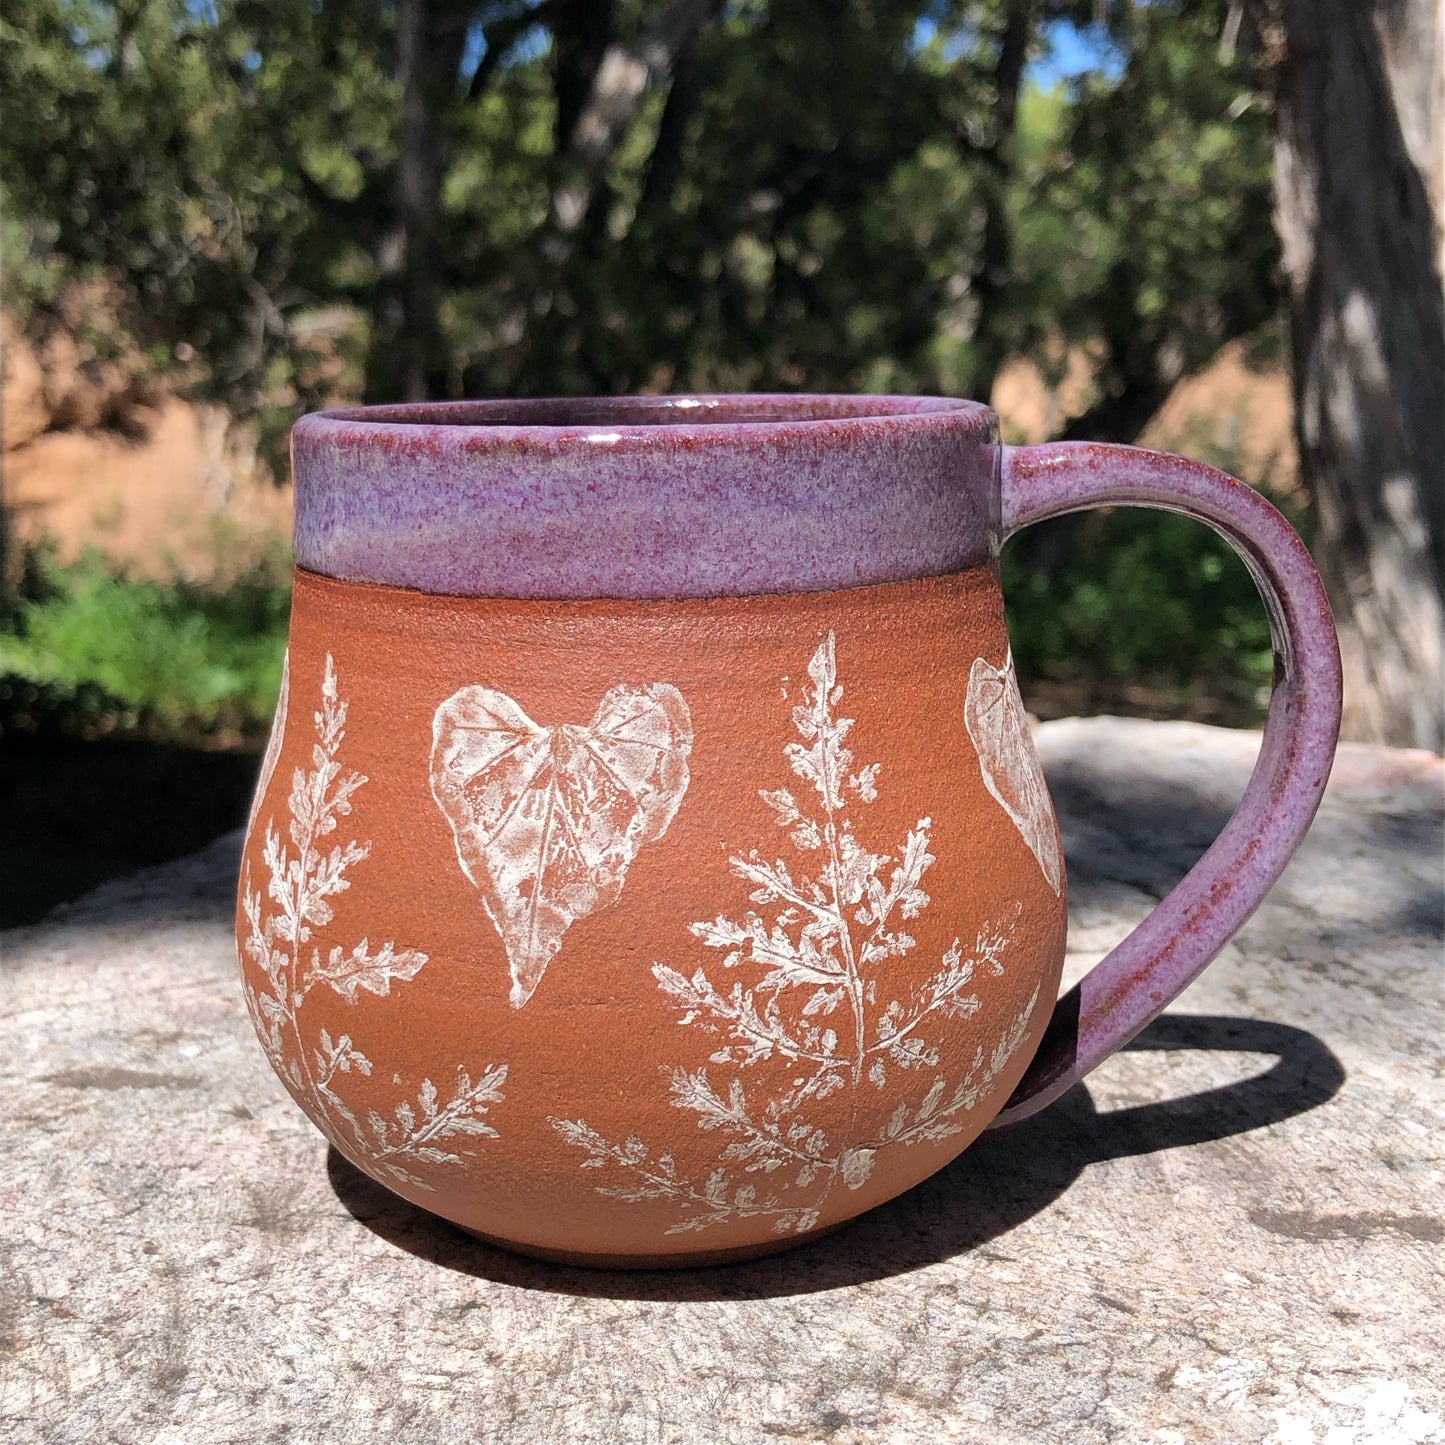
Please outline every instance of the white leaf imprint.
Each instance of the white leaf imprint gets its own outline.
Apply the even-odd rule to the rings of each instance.
[[[668,1069],[673,1106],[695,1115],[696,1127],[726,1140],[704,1182],[682,1175],[671,1146],[656,1151],[637,1137],[617,1145],[582,1120],[550,1119],[562,1138],[586,1154],[580,1166],[626,1182],[598,1184],[599,1192],[625,1201],[669,1200],[678,1212],[668,1232],[686,1232],[763,1216],[777,1233],[808,1232],[834,1188],[860,1189],[872,1178],[880,1151],[950,1138],[967,1128],[966,1115],[988,1094],[1025,1039],[1039,992],[1003,1024],[987,1050],[980,1045],[962,1076],[939,1074],[941,1051],[925,1037],[938,1025],[971,1017],[983,1007],[974,981],[1004,974],[1003,959],[1020,914],[1017,903],[1005,923],[984,925],[969,949],[956,937],[921,987],[892,982],[893,965],[918,946],[903,924],[922,915],[932,902],[922,880],[936,859],[929,850],[933,819],[922,816],[894,851],[875,853],[855,837],[852,809],[877,801],[880,763],[856,768],[846,742],[854,723],[836,712],[844,691],[838,680],[835,637],[830,633],[811,656],[806,694],[791,710],[797,737],[782,750],[805,795],[768,788],[758,794],[800,857],[796,865],[752,851],[730,857],[730,867],[755,909],[690,924],[692,938],[723,955],[722,967],[742,973],[720,988],[701,965],[690,972],[658,962],[652,969],[659,986],[678,1009],[680,1026],[702,1028],[720,1043],[707,1062],[734,1072],[725,1084],[704,1069]],[[845,1090],[870,1105],[890,1085],[902,1097],[876,1136],[835,1144],[816,1122],[816,1104]],[[759,1070],[748,1088],[741,1076]]]
[[[252,1019],[275,1070],[305,1098],[334,1142],[355,1152],[398,1181],[431,1191],[436,1187],[416,1169],[461,1162],[462,1156],[442,1146],[453,1139],[497,1136],[486,1117],[490,1104],[500,1101],[508,1067],[490,1064],[475,1083],[460,1065],[452,1097],[444,1104],[430,1078],[423,1079],[415,1105],[403,1099],[389,1121],[368,1109],[366,1128],[337,1090],[338,1075],[372,1076],[372,1062],[346,1033],[334,1039],[323,1025],[311,1041],[303,1029],[302,1011],[310,991],[323,984],[354,1005],[360,991],[388,997],[393,983],[411,980],[428,961],[428,954],[387,941],[374,950],[365,937],[349,949],[337,943],[322,959],[321,934],[334,919],[333,900],[351,887],[347,873],[370,856],[370,842],[352,840],[325,848],[319,843],[354,811],[353,797],[369,780],[364,774],[344,771],[339,759],[349,704],[341,699],[333,658],[327,654],[310,769],[296,768],[288,801],[290,819],[285,840],[271,818],[267,820],[263,856],[269,878],[266,894],[253,887],[248,864],[242,901],[248,929],[243,952],[264,973],[266,988],[244,981]],[[279,755],[289,689],[289,662],[257,802]]]
[[[688,706],[676,687],[660,682],[644,688],[619,685],[605,693],[590,724],[537,725],[510,696],[482,685],[463,687],[435,710],[430,773],[433,798],[450,824],[460,867],[476,888],[506,950],[512,979],[511,1004],[521,1008],[533,994],[571,924],[619,898],[629,866],[641,848],[664,835],[685,795],[693,736]]]
[[[989,792],[1007,812],[1037,860],[1044,876],[1057,896],[1062,892],[1063,870],[1058,834],[1043,772],[1036,753],[1019,689],[1010,649],[1000,670],[978,656],[972,666],[965,706],[965,725],[979,756],[983,779]]]
[[[427,961],[427,955],[416,950],[398,949],[389,941],[374,953],[369,949],[368,940],[364,937],[348,954],[339,946],[333,946],[327,960],[321,961],[318,951],[313,954],[312,976],[327,983],[350,1002],[355,1002],[358,988],[382,996],[389,995],[392,980],[411,980]]]

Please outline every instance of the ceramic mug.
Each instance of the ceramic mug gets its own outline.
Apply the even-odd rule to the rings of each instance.
[[[980,1135],[1039,1110],[1135,1034],[1213,958],[1275,881],[1316,811],[1330,766],[1339,716],[1339,657],[1325,596],[1305,548],[1280,515],[1246,485],[1202,464],[1142,449],[1097,444],[1000,445],[995,414],[980,404],[929,397],[701,396],[399,405],[317,413],[294,429],[297,573],[286,674],[244,850],[236,921],[246,997],[267,1056],[296,1100],[342,1155],[400,1195],[491,1241],[551,1258],[614,1265],[687,1264],[764,1254],[840,1224],[925,1179]],[[1055,1002],[1065,949],[1066,887],[1060,838],[1015,681],[995,560],[1003,540],[1032,520],[1115,502],[1169,508],[1209,522],[1243,554],[1273,622],[1278,675],[1259,761],[1244,800],[1218,840],[1177,889],[1067,996]]]

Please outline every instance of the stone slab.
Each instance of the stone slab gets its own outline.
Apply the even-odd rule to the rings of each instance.
[[[251,1034],[236,979],[229,916],[238,839],[226,837],[197,857],[120,882],[3,941],[0,1428],[8,1442],[348,1445],[753,1445],[771,1441],[1247,1445],[1434,1445],[1445,1440],[1445,1053],[1441,1053],[1443,764],[1431,755],[1346,746],[1312,836],[1271,898],[1211,970],[1145,1036],[1045,1114],[981,1146],[910,1194],[819,1244],[754,1264],[680,1273],[605,1273],[549,1266],[481,1246],[376,1187],[337,1159],[280,1090]],[[1209,842],[1242,789],[1258,738],[1195,725],[1096,719],[1045,724],[1039,742],[1062,815],[1072,888],[1070,973],[1075,976],[1146,912]]]

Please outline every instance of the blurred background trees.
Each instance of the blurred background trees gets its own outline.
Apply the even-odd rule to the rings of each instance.
[[[1254,51],[1221,57],[1222,3],[1091,4],[1018,0],[530,0],[7,0],[0,78],[8,99],[0,152],[6,215],[6,305],[34,329],[53,323],[64,289],[95,279],[111,288],[115,326],[169,380],[280,431],[297,410],[343,392],[375,397],[712,388],[908,389],[986,395],[1004,357],[1080,344],[1097,357],[1096,398],[1075,430],[1133,436],[1179,377],[1277,313],[1267,122]],[[1030,69],[1062,25],[1089,64],[1077,83]]]
[[[1157,416],[1182,382],[1228,352],[1244,367],[1281,365],[1293,336],[1306,490],[1280,497],[1302,522],[1314,488],[1321,547],[1348,636],[1359,734],[1441,747],[1439,663],[1441,481],[1429,413],[1441,393],[1438,198],[1422,206],[1418,170],[1439,164],[1440,110],[1425,68],[1440,43],[1429,0],[1149,0],[19,0],[0,11],[0,175],[7,328],[41,353],[58,336],[109,378],[98,411],[52,410],[43,426],[130,428],[158,396],[209,406],[285,480],[285,430],[302,409],[352,399],[707,389],[926,391],[990,397],[1011,366],[1029,363],[1053,389],[1043,429],[1058,436],[1165,440],[1249,471],[1228,435],[1159,435]],[[1040,710],[1104,706],[1253,720],[1269,682],[1268,629],[1243,569],[1209,536],[1170,518],[1118,515],[1034,528],[1005,553],[1016,650]],[[100,560],[70,570],[12,558],[9,570],[10,696],[95,682],[95,668],[36,640],[71,635],[106,613],[134,618],[132,633],[109,635],[109,691],[137,716],[161,707],[146,680],[174,625],[214,630],[207,696],[166,715],[253,736],[267,710],[270,674],[227,628],[250,607],[213,606],[197,624],[195,589],[117,606]],[[1349,358],[1352,289],[1373,264],[1379,347]],[[281,596],[255,615],[284,614],[284,562],[230,582]],[[1329,383],[1343,365],[1358,396],[1341,413]],[[1392,527],[1398,564],[1384,575],[1369,562]],[[1382,463],[1375,436],[1393,424],[1400,442]],[[1349,97],[1343,122],[1321,108],[1324,93]],[[1247,478],[1268,487],[1289,480],[1262,463]]]

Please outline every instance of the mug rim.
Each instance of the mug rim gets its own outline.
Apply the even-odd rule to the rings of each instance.
[[[999,428],[996,414],[982,403],[945,397],[835,393],[719,393],[698,395],[500,399],[340,408],[303,417],[292,430],[296,562],[323,575],[451,595],[532,598],[725,596],[824,591],[946,573],[989,562],[995,554],[999,515]]]
[[[832,429],[845,432],[918,431],[961,420],[981,427],[985,435],[996,422],[991,406],[974,400],[928,394],[818,392],[689,392],[685,393],[515,397],[384,403],[330,408],[307,414],[296,423],[296,431],[316,440],[376,441],[380,446],[407,434],[426,435],[447,446],[572,442],[608,445],[623,442],[667,446],[669,439],[730,444],[807,436]]]

